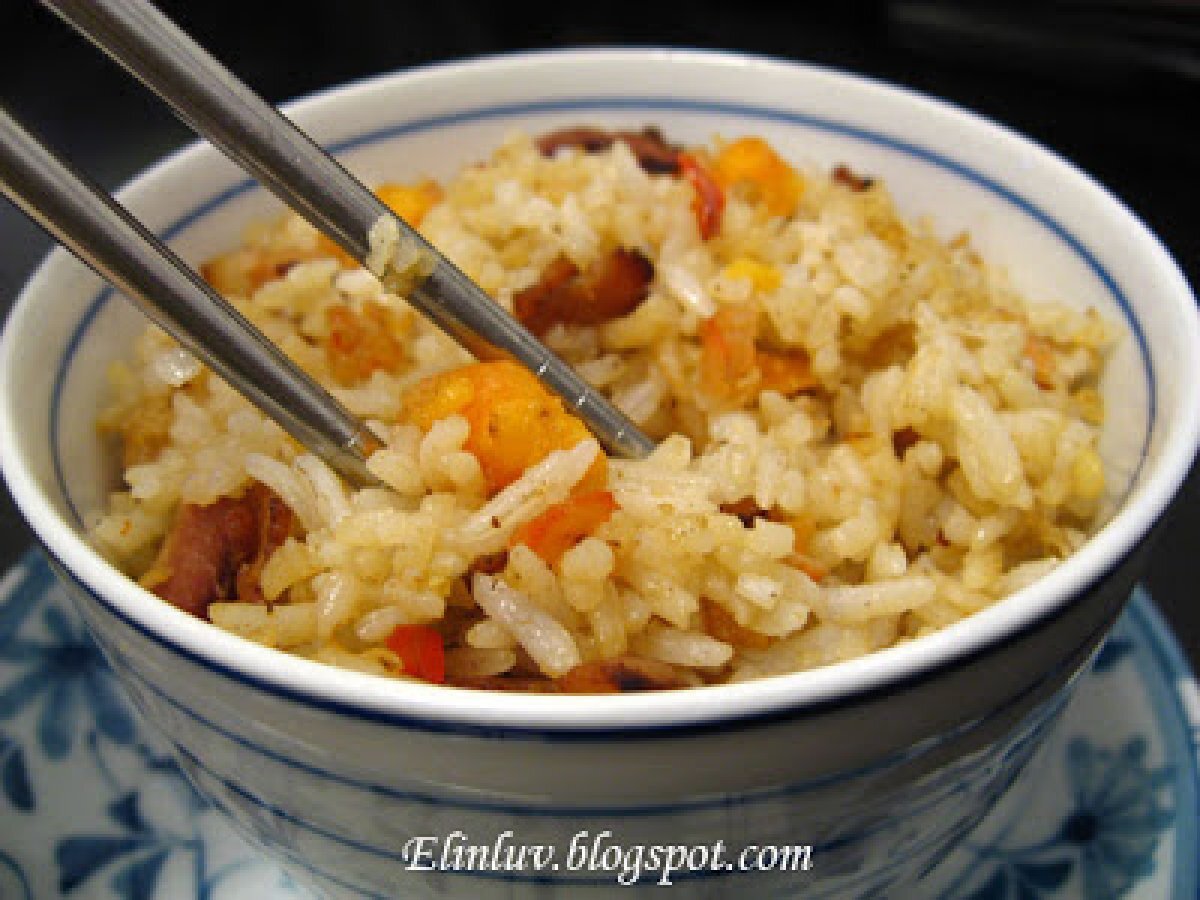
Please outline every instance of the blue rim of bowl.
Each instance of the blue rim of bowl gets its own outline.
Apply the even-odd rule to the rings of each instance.
[[[327,144],[330,153],[339,154],[408,134],[465,123],[532,114],[637,111],[651,117],[655,111],[678,111],[734,115],[828,132],[897,151],[956,176],[1004,200],[1050,232],[1074,252],[1110,293],[1136,339],[1149,399],[1146,432],[1131,484],[1144,463],[1155,421],[1155,375],[1146,338],[1128,300],[1116,281],[1084,243],[1049,213],[1008,186],[944,154],[884,133],[822,116],[752,104],[663,98],[655,99],[610,96],[493,105],[396,123]],[[626,728],[476,726],[368,709],[351,703],[324,699],[243,672],[201,654],[149,628],[89,589],[107,611],[163,646],[229,678],[291,701],[364,719],[431,731],[566,740],[622,735],[676,734],[783,719],[863,699],[863,691],[802,708],[732,717],[711,722],[637,726]],[[54,377],[49,418],[52,465],[58,489],[81,531],[85,523],[68,490],[60,449],[61,402],[71,364],[98,315],[117,294],[109,287],[96,293],[70,337]],[[198,204],[160,231],[163,241],[170,241],[215,209],[260,186],[245,178]],[[959,666],[1016,641],[1057,614],[1052,609],[1005,636],[1005,640],[905,677],[901,683],[913,683]],[[899,683],[866,691],[871,694],[893,690]],[[43,547],[62,569],[67,569],[39,537]],[[1107,570],[1121,566],[1124,557]]]

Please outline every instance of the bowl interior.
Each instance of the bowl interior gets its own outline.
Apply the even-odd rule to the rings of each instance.
[[[1124,208],[1070,164],[998,127],[940,103],[839,73],[742,56],[664,51],[594,51],[522,55],[419,70],[334,90],[290,107],[293,117],[367,183],[427,176],[444,179],[483,156],[515,129],[535,134],[565,125],[659,126],[672,141],[697,144],[717,136],[763,135],[797,164],[827,167],[840,162],[883,179],[906,215],[927,217],[946,238],[965,230],[986,259],[1006,270],[1016,287],[1031,297],[1097,308],[1127,330],[1113,356],[1103,385],[1108,414],[1100,449],[1110,469],[1110,503],[1125,510],[1070,564],[1034,588],[954,627],[956,636],[932,638],[806,679],[816,693],[888,678],[990,639],[1053,604],[1102,570],[1143,532],[1177,488],[1196,444],[1197,335],[1186,284],[1161,246]],[[58,251],[30,283],[6,330],[4,352],[5,471],[20,504],[45,543],[85,578],[106,568],[81,538],[105,498],[117,475],[112,451],[97,436],[94,423],[107,391],[105,369],[124,355],[146,320],[75,261]],[[156,166],[122,193],[126,204],[192,264],[234,245],[246,224],[280,210],[279,204],[209,147],[195,146]],[[157,601],[130,585],[121,601],[130,615],[154,618]],[[208,649],[233,647],[224,636]]]

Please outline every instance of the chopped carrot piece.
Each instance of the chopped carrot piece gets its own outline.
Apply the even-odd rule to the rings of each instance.
[[[326,348],[326,357],[334,378],[343,385],[351,385],[368,377],[377,370],[395,371],[405,359],[403,345],[399,339],[407,330],[404,322],[393,311],[371,302],[357,312],[345,305],[332,306],[325,311],[330,334]]]
[[[727,190],[738,189],[747,191],[752,199],[762,202],[772,215],[791,216],[795,211],[804,190],[804,182],[801,176],[761,137],[745,137],[732,142],[723,148],[716,158],[713,168],[713,175],[718,185]]]
[[[556,450],[570,449],[591,435],[584,423],[567,411],[559,398],[551,394],[529,370],[512,360],[499,360],[469,364],[461,368],[430,376],[409,388],[403,400],[406,419],[426,431],[437,421],[459,413],[467,419],[470,429],[465,448],[477,457],[490,492],[496,492],[522,475],[524,471]],[[607,483],[607,459],[601,454],[577,487],[577,492],[602,489]]]
[[[778,351],[768,350],[758,350],[756,360],[761,374],[760,389],[775,391],[786,396],[791,396],[818,386],[818,382],[813,372],[808,354],[801,350]]]
[[[335,259],[343,269],[354,269],[359,265],[358,261],[332,239],[322,233],[318,237],[318,253],[321,257]]]
[[[727,306],[699,325],[701,389],[713,399],[737,403],[744,402],[761,390],[772,390],[790,396],[818,386],[808,355],[802,350],[783,350],[761,349],[757,347],[758,313],[754,308]]]
[[[427,625],[397,625],[385,642],[387,647],[400,657],[405,674],[430,682],[440,684],[445,681],[445,654],[442,636],[436,629]]]
[[[1052,343],[1047,339],[1031,335],[1027,339],[1024,347],[1023,354],[1032,363],[1035,383],[1044,390],[1050,390],[1056,385],[1057,367]]]
[[[375,191],[376,196],[397,215],[414,228],[418,228],[429,210],[443,199],[444,193],[440,185],[430,178],[411,185],[392,183],[381,184]],[[360,264],[337,243],[322,233],[318,238],[318,256],[336,259],[343,269],[354,269]]]
[[[804,553],[816,531],[816,526],[812,519],[803,515],[798,515],[791,518],[787,523],[792,530],[794,535],[793,550],[798,553]]]
[[[792,554],[785,560],[787,564],[803,572],[814,582],[820,583],[829,573],[825,567],[816,561],[800,554]]]
[[[701,348],[700,375],[702,389],[713,398],[730,401],[747,400],[757,388],[760,375],[757,363],[756,339],[758,314],[756,310],[744,307],[726,306],[700,324],[699,332]]]
[[[550,565],[556,564],[563,554],[609,519],[618,506],[610,490],[600,490],[574,495],[566,500],[552,506],[540,515],[525,523],[515,532],[510,541],[510,547],[523,544],[533,551]]]
[[[291,248],[280,250],[269,250],[257,247],[242,247],[214,257],[201,265],[201,275],[217,292],[225,296],[249,296],[265,283],[283,277],[293,265],[318,256],[314,251]]]
[[[425,179],[415,184],[409,185],[393,183],[386,183],[378,187],[375,192],[379,199],[413,228],[418,228],[429,210],[443,199],[444,193],[440,185],[431,179]]]
[[[693,188],[695,193],[692,205],[701,237],[705,240],[711,239],[719,232],[725,204],[724,192],[707,168],[697,157],[688,153],[680,153],[678,159],[680,172]]]
[[[816,525],[811,519],[805,516],[795,516],[787,523],[792,528],[794,535],[794,552],[786,558],[787,564],[805,573],[815,582],[819,582],[829,574],[827,569],[818,562],[807,555],[806,551],[811,540],[816,531]]]

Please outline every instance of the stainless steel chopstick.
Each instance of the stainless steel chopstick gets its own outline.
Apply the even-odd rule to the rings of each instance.
[[[297,367],[200,277],[109,195],[54,155],[0,107],[0,191],[77,256],[139,305],[143,312],[337,471],[361,485],[379,483],[365,468],[365,458],[380,442],[314,380]]]
[[[369,235],[384,218],[395,222],[401,246],[432,269],[407,292],[406,300],[477,355],[509,355],[525,365],[571,406],[610,452],[629,457],[646,456],[655,446],[646,435],[443,256],[277,110],[254,93],[147,1],[141,0],[41,0],[48,7],[162,97],[179,116],[365,265],[372,250]]]

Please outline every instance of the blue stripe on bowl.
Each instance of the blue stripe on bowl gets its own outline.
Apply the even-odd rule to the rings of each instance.
[[[176,742],[170,741],[176,752],[188,762],[189,766],[237,797],[244,803],[340,847],[390,861],[408,862],[401,848],[379,846],[344,836],[308,821],[281,807],[264,801],[254,792],[208,768],[195,754]],[[448,875],[464,880],[500,881],[522,884],[548,884],[578,886],[612,886],[616,873],[600,876],[549,874],[527,874],[523,872],[465,869],[437,870],[438,875]],[[776,871],[695,869],[672,874],[673,881],[679,883],[704,880],[710,882],[722,879],[746,879],[757,875],[800,874]],[[820,858],[846,845],[867,840],[877,833],[896,826],[896,820],[881,819],[872,826],[823,844],[811,844],[813,856]],[[891,874],[908,868],[912,863],[901,855],[890,864],[872,869],[856,880],[846,875],[837,888],[839,897],[847,890],[886,880]],[[905,808],[906,817],[921,814],[931,807],[947,802],[946,796],[937,796],[925,807]],[[207,790],[203,792],[227,814],[237,820],[226,803]],[[332,878],[329,874],[304,862],[312,873]],[[369,894],[369,889],[339,881],[340,884]],[[1019,775],[1019,769],[1008,773],[1014,777]],[[560,812],[560,817],[567,818],[567,812]]]
[[[252,792],[217,775],[207,768],[189,751],[178,745],[174,745],[178,753],[187,759],[189,765],[199,770],[245,802],[296,827],[301,828],[342,847],[392,861],[408,862],[401,849],[379,847],[344,837],[300,818],[279,807],[264,802]],[[559,874],[527,874],[522,871],[496,871],[463,868],[434,871],[429,874],[467,881],[487,881],[531,885],[553,885],[561,887],[613,887],[616,883],[616,870],[604,876]],[[672,884],[701,881],[738,880],[740,884],[727,886],[729,890],[748,890],[746,880],[762,875],[803,877],[807,873],[778,870],[737,870],[691,869],[672,873]],[[892,874],[910,868],[911,862],[902,855],[889,864],[874,868],[856,880],[844,873],[837,889],[837,897],[842,898],[847,891],[886,881]],[[309,872],[367,896],[377,896],[372,889],[352,883],[331,874],[285,848],[284,853],[291,862],[301,865]],[[848,840],[840,839],[829,844],[811,844],[813,857],[818,858],[844,845]],[[895,824],[882,821],[874,827],[854,833],[850,838],[855,843]],[[224,801],[205,791],[205,796],[235,822],[238,818]],[[815,894],[818,885],[805,889],[805,897],[829,897],[828,893]],[[786,889],[786,894],[773,896],[795,897],[795,886]],[[647,878],[641,885],[655,885],[656,878]],[[658,870],[647,870],[647,875]]]

